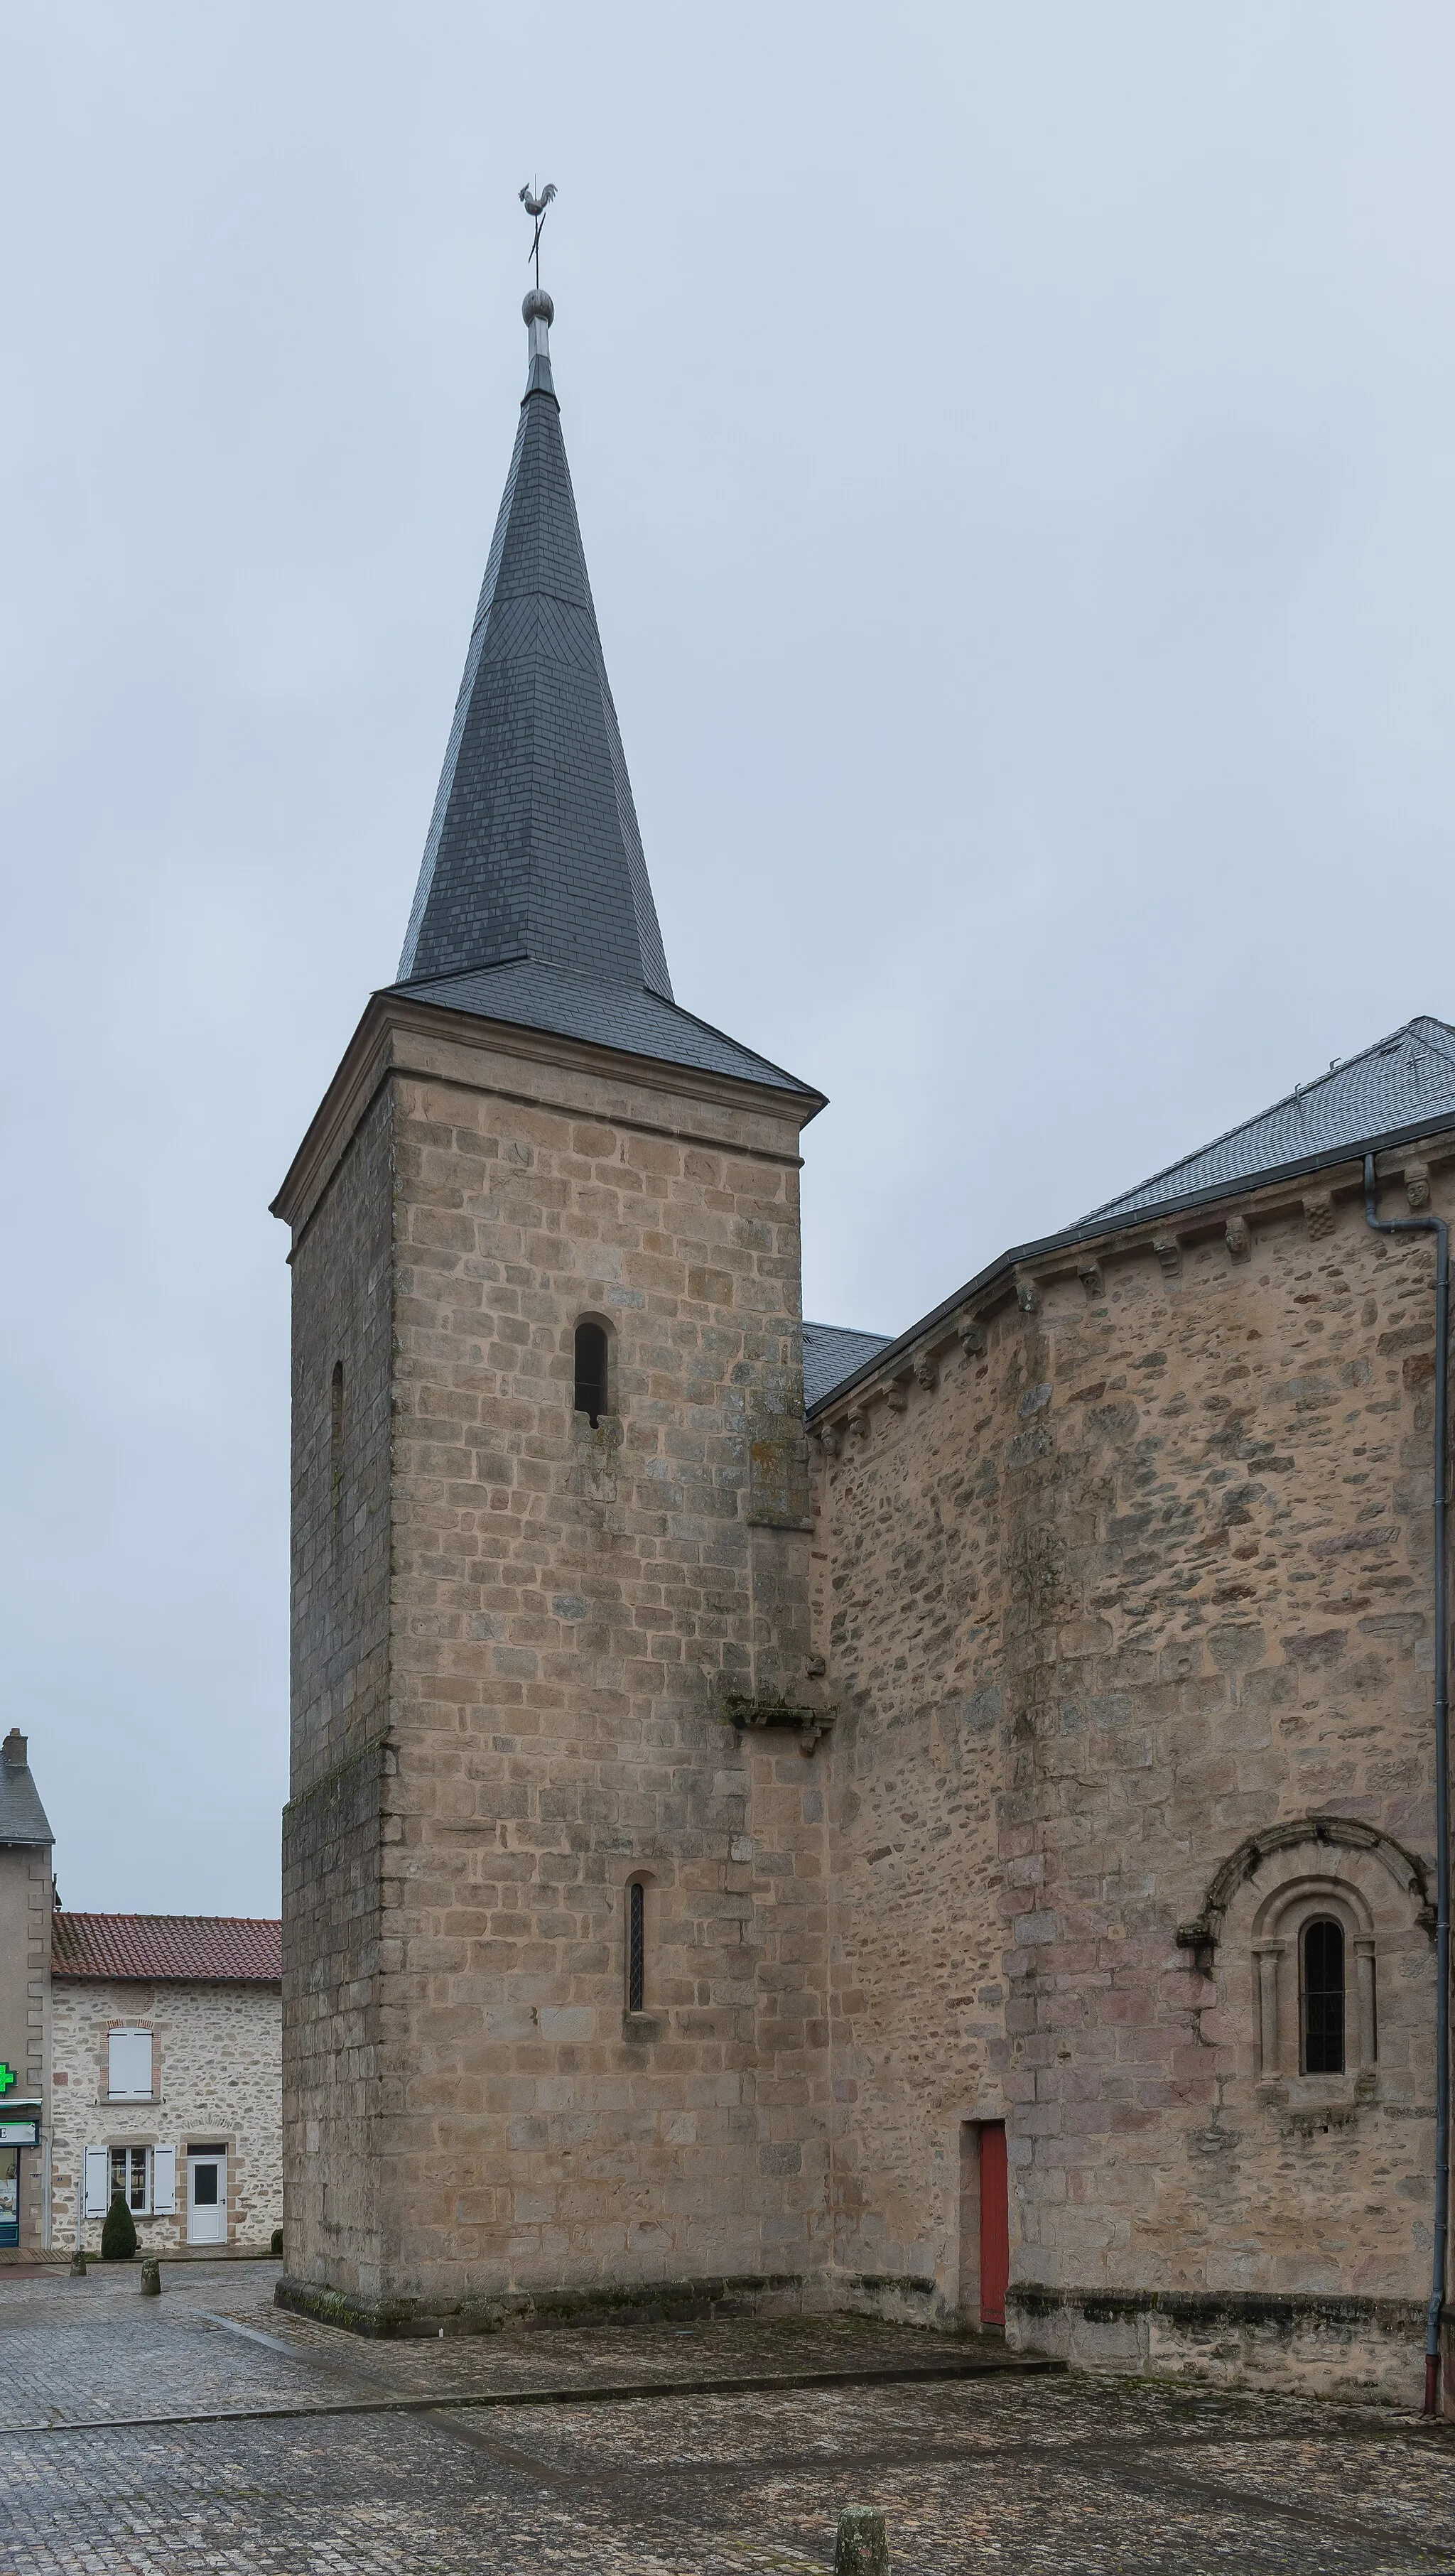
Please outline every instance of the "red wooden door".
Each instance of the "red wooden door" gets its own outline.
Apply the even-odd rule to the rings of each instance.
[[[1004,2327],[1009,2271],[1008,2187],[1005,2125],[997,2122],[980,2125],[980,2323],[987,2327]]]

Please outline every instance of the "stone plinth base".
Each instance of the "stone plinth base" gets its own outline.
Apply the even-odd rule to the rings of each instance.
[[[1418,2303],[1367,2297],[1288,2293],[1057,2290],[1024,2283],[1012,2286],[1007,2303],[1008,2341],[1058,2355],[1075,2367],[1137,2375],[1186,2377],[1220,2385],[1369,2399],[1418,2410],[1423,2398],[1425,2311]]]
[[[787,2274],[712,2278],[618,2288],[594,2287],[536,2292],[506,2291],[446,2302],[406,2296],[367,2297],[325,2288],[284,2274],[274,2289],[277,2306],[368,2337],[391,2338],[492,2334],[510,2328],[589,2327],[661,2320],[789,2316],[820,2312],[832,2305],[822,2282],[806,2275]]]

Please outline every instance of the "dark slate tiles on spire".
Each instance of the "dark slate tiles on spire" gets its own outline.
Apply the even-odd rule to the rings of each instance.
[[[539,359],[533,366],[487,566],[399,972],[412,983],[523,958],[619,986],[645,988],[670,1003],[671,989],[590,591],[556,401]]]
[[[614,983],[523,958],[447,977],[417,978],[391,988],[417,1000],[474,1016],[538,1030],[705,1073],[729,1076],[798,1095],[821,1106],[821,1095],[808,1085],[647,988]]]

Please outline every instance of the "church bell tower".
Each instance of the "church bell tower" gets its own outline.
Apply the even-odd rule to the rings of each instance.
[[[292,1754],[284,1838],[286,2303],[363,2326],[490,2323],[519,2305],[735,2281],[807,2284],[826,2262],[825,1712],[809,1670],[798,1201],[799,1135],[822,1096],[681,1008],[673,995],[586,571],[548,350],[553,304],[537,285],[526,298],[529,374],[396,981],[373,994],[274,1205],[292,1231]]]

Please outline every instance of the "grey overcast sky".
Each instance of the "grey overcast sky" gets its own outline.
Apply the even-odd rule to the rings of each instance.
[[[287,1242],[265,1210],[370,989],[393,975],[525,375],[523,178],[559,183],[545,241],[557,382],[601,626],[678,998],[832,1096],[806,1140],[806,1310],[830,1321],[898,1330],[1009,1243],[1060,1224],[1421,1010],[1452,1016],[1452,222],[1455,13],[1445,0],[1095,0],[789,0],[721,8],[445,0],[5,0],[0,10],[0,205],[5,255],[0,765],[9,975],[2,1719],[27,1729],[70,1906],[271,1912],[287,1769]]]

